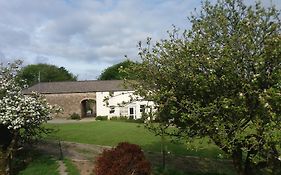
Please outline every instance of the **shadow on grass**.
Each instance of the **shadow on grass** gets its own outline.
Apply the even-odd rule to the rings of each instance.
[[[164,170],[160,168],[158,168],[158,167],[154,169],[153,174],[154,175],[226,175],[228,174],[216,173],[204,173],[188,172],[188,173],[178,170],[177,170],[170,168],[169,167]]]
[[[218,155],[222,153],[215,145],[205,145],[205,148],[200,149],[196,151],[197,150],[188,150],[184,144],[180,144],[166,143],[167,151],[171,153],[166,155],[166,167],[165,171],[161,170],[162,164],[161,143],[162,142],[156,142],[149,145],[144,145],[143,148],[145,150],[155,150],[152,152],[150,151],[146,152],[146,156],[150,161],[157,175],[181,175],[185,174],[192,175],[235,175],[235,171],[230,160],[218,158]]]
[[[187,146],[182,143],[176,143],[166,142],[165,145],[167,152],[171,153],[169,154],[188,156],[192,156],[208,158],[216,159],[220,156],[218,155],[223,155],[223,152],[218,148],[214,145],[210,144],[208,145],[206,144],[197,149],[193,148],[194,149],[187,148]],[[154,142],[153,144],[145,145],[141,146],[144,150],[148,150],[154,152],[161,152],[161,142]]]
[[[56,159],[48,155],[45,155],[37,151],[36,151],[29,149],[24,149],[19,152],[18,152],[16,157],[14,159],[12,164],[13,172],[10,174],[27,175],[33,175],[35,174],[40,175],[47,174],[58,175],[58,170],[57,172],[58,164],[56,163]]]

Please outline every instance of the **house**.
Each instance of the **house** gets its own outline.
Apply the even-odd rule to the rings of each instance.
[[[141,118],[143,112],[149,110],[146,106],[153,106],[153,102],[144,100],[140,97],[135,96],[132,88],[125,87],[122,80],[107,80],[103,81],[97,80],[90,81],[84,81],[62,82],[45,82],[39,83],[29,88],[24,90],[24,94],[30,94],[33,92],[38,92],[43,95],[44,95],[48,103],[52,105],[59,105],[63,110],[59,117],[68,117],[74,113],[78,114],[82,117],[108,116],[110,118],[112,117],[127,116],[128,118],[137,119]],[[131,100],[133,99],[139,99],[137,100]]]

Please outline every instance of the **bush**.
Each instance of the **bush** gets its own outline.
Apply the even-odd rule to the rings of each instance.
[[[115,121],[119,120],[118,117],[115,116],[110,118],[111,121]]]
[[[70,115],[70,119],[75,120],[80,120],[81,118],[79,114],[75,113],[74,113]]]
[[[144,154],[139,146],[134,144],[130,144],[126,142],[121,142],[123,143],[119,143],[117,147],[109,150],[104,150],[99,157],[97,157],[95,164],[96,165],[94,171],[96,175],[132,175],[130,174],[139,175],[149,175],[151,172],[151,167],[150,163],[146,160]]]
[[[100,120],[103,121],[104,120],[108,120],[108,116],[98,116],[97,115],[96,120]]]
[[[115,117],[111,117],[110,120],[113,121],[121,121],[125,122],[140,123],[144,123],[144,119],[140,118],[142,119],[135,119],[129,118],[126,116],[113,116]]]
[[[117,121],[126,121],[129,119],[125,116],[113,116],[115,117],[111,117],[110,120]]]

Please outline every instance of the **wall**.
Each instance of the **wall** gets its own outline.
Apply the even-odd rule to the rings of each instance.
[[[85,99],[96,99],[96,93],[94,92],[90,93],[73,93],[55,94],[44,94],[44,95],[46,98],[47,102],[53,105],[55,104],[63,108],[63,113],[62,113],[57,116],[64,117],[69,117],[71,114],[76,113],[80,115],[81,115],[81,101]]]
[[[132,115],[131,116],[132,118],[137,119],[141,118],[142,114],[140,107],[142,105],[148,106],[152,106],[153,108],[154,103],[152,102],[145,101],[140,98],[138,99],[140,100],[130,102],[131,98],[136,99],[137,96],[133,95],[134,91],[118,91],[116,92],[97,92],[96,95],[97,115],[98,116],[108,116],[109,118],[117,116],[125,116],[130,117],[130,112],[130,108],[133,109],[134,114]],[[107,102],[103,99],[108,98]],[[146,109],[146,112],[148,112],[148,109]]]
[[[116,92],[109,92],[75,93],[53,94],[43,94],[46,98],[47,102],[53,105],[55,104],[63,108],[63,112],[57,116],[62,117],[68,117],[75,112],[81,116],[81,101],[87,99],[92,99],[96,100],[96,114],[98,116],[108,116],[109,118],[119,116],[124,116],[131,117],[137,119],[142,118],[141,105],[150,106],[153,110],[154,104],[153,102],[145,101],[138,97],[139,100],[130,102],[131,98],[136,99],[136,97],[133,93],[135,91],[118,91]],[[107,97],[109,97],[108,104],[103,100]],[[133,115],[130,115],[130,110],[133,110]],[[149,109],[145,108],[147,113]]]

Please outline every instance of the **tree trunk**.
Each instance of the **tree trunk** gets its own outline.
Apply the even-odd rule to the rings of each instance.
[[[17,143],[18,136],[19,132],[18,131],[14,131],[11,135],[10,133],[11,138],[8,144],[7,142],[5,146],[1,145],[0,146],[0,175],[10,175],[12,170],[11,171],[11,166],[10,162],[13,158],[14,148],[16,147]]]
[[[0,175],[8,175],[8,170],[7,172],[8,168],[8,161],[9,163],[8,157],[6,151],[4,151],[4,150],[0,148]]]
[[[236,149],[234,152],[233,150],[232,157],[234,167],[238,173],[240,175],[247,175],[245,174],[244,173],[243,165],[242,154],[242,150],[240,149]]]
[[[9,155],[10,151],[9,147],[12,141],[13,135],[11,132],[5,125],[1,124],[0,125],[0,175],[8,175],[9,173]]]
[[[166,167],[166,151],[165,138],[164,133],[162,133],[161,138],[161,144],[162,158],[162,167],[164,171]]]
[[[252,168],[254,168],[250,160],[250,154],[248,151],[247,155],[244,165],[244,174],[247,175],[254,175],[255,173],[254,174],[254,169]]]
[[[235,150],[232,154],[233,163],[235,168],[239,175],[254,175],[256,174],[254,168],[255,168],[251,162],[249,156],[250,158],[250,153],[248,153],[246,158],[244,162],[243,159],[242,154],[243,154],[242,150],[238,148],[238,149]]]

